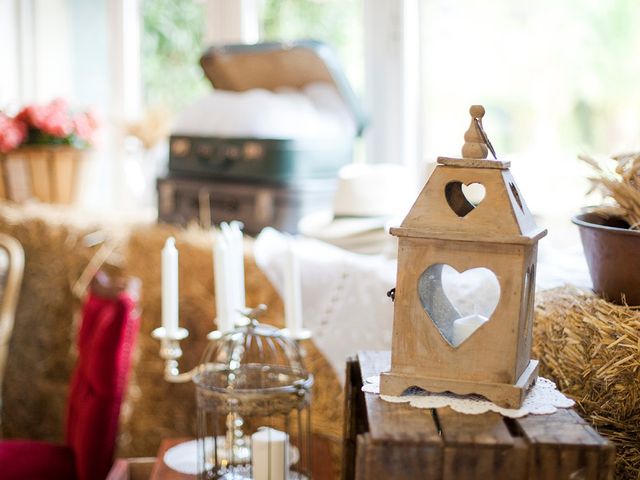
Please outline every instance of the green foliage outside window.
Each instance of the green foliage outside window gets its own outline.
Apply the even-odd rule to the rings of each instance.
[[[142,73],[146,105],[164,105],[174,112],[178,112],[211,89],[210,85],[204,77],[198,62],[203,50],[204,18],[204,6],[202,0],[142,0],[143,29],[142,40]],[[363,86],[362,0],[263,0],[261,7],[261,36],[263,41],[280,41],[310,38],[325,41],[336,49],[342,64],[355,90],[361,94]]]
[[[362,18],[362,0],[264,0],[262,11],[262,37],[266,40],[276,41],[302,39],[312,39],[321,40],[329,44],[336,49],[347,75],[355,90],[360,93],[363,88],[363,41]]]
[[[204,15],[202,2],[197,0],[143,0],[142,5],[143,28],[142,39],[142,73],[146,105],[162,105],[177,113],[191,102],[205,94],[210,88],[198,63],[203,49],[202,44],[204,25]]]

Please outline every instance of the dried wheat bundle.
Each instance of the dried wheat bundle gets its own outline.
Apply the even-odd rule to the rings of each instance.
[[[574,399],[581,414],[616,445],[616,478],[637,480],[640,476],[640,307],[629,307],[612,304],[591,293],[567,286],[538,293],[534,331],[534,355],[540,359],[543,375],[554,379],[562,391]]]
[[[594,211],[608,216],[621,218],[628,222],[631,229],[640,230],[640,153],[631,153],[611,157],[617,164],[614,171],[607,170],[595,158],[585,155],[580,155],[579,158],[593,168],[597,176],[588,178],[592,184],[591,191],[598,191],[606,198],[611,198],[616,204],[599,207]]]
[[[138,121],[129,123],[125,125],[125,129],[126,133],[139,139],[142,143],[144,148],[148,150],[152,148],[164,139],[168,138],[170,133],[172,120],[170,112],[164,107],[160,106],[156,106],[148,109],[144,114],[143,118]]]

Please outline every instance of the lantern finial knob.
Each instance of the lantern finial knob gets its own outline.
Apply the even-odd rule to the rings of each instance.
[[[462,148],[462,157],[466,158],[483,159],[487,158],[488,152],[488,147],[480,129],[482,124],[482,118],[486,112],[482,105],[472,105],[469,110],[471,117],[471,122],[469,127],[464,136],[465,143]]]

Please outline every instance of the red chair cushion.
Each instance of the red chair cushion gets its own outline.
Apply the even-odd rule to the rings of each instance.
[[[76,478],[73,451],[68,447],[44,442],[25,440],[3,440],[0,444],[0,478],[4,480],[72,480]]]
[[[91,292],[83,308],[82,323],[78,338],[79,357],[71,383],[67,420],[67,444],[74,450],[77,476],[79,480],[105,479],[113,462],[121,403],[127,383],[131,361],[131,357],[139,322],[134,301],[128,293],[121,293],[115,298],[106,298]]]

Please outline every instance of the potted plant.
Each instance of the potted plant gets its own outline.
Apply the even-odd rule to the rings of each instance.
[[[74,200],[80,163],[87,147],[92,144],[97,125],[95,116],[90,112],[72,112],[64,100],[58,99],[44,105],[28,105],[13,117],[0,112],[0,198],[20,202],[35,198],[43,202],[70,203]]]
[[[640,153],[631,153],[612,157],[612,163],[615,168],[611,169],[589,156],[578,157],[593,168],[595,175],[591,178],[592,190],[597,190],[603,195],[604,201],[601,206],[589,208],[571,220],[578,226],[595,292],[616,303],[626,303],[630,305],[640,305]]]

